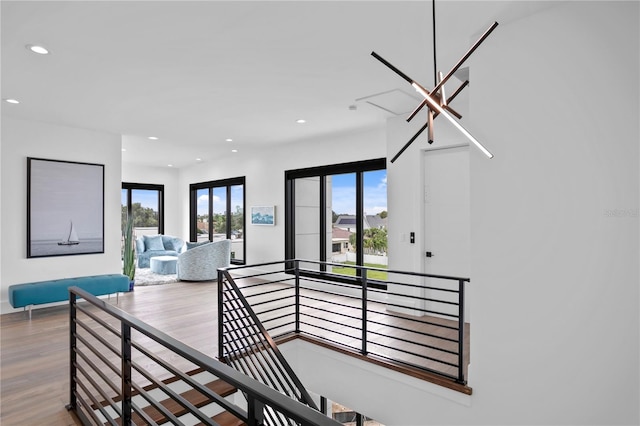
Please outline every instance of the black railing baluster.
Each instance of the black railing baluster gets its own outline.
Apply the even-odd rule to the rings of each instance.
[[[131,425],[132,407],[132,381],[131,334],[131,327],[127,324],[123,322],[121,325],[121,365],[122,370],[121,374],[122,380],[122,388],[121,392],[122,402],[122,425]]]
[[[248,400],[248,419],[249,421],[248,426],[262,426],[264,423],[264,403],[249,395]]]
[[[220,270],[218,270],[217,291],[218,300],[217,301],[219,317],[218,322],[218,359],[224,362],[224,347],[223,338],[224,334],[223,329],[223,322],[220,313],[222,313],[224,304],[223,298],[224,286],[224,276]]]
[[[66,408],[69,410],[77,411],[77,404],[76,393],[77,387],[76,383],[77,377],[77,371],[76,367],[77,357],[76,350],[77,346],[76,331],[76,318],[77,314],[76,309],[76,295],[70,292],[69,299],[69,307],[70,311],[69,326],[69,333],[70,343],[69,347],[70,359],[70,401]]]
[[[297,260],[294,261],[295,271],[295,333],[298,334],[300,333],[300,267],[299,269],[300,262]]]
[[[326,415],[328,414],[328,409],[327,398],[324,396],[320,396],[320,412]]]
[[[362,346],[361,353],[366,356],[368,352],[367,347],[367,330],[368,314],[367,316],[368,308],[368,290],[367,273],[367,269],[363,267],[361,276],[362,284],[362,328]]]
[[[465,305],[465,295],[464,290],[465,284],[465,280],[459,280],[458,283],[459,287],[458,296],[458,367],[458,382],[462,384],[467,384],[464,375],[464,351],[465,321],[464,315]]]

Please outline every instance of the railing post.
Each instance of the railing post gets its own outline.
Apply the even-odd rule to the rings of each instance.
[[[320,412],[326,415],[328,414],[327,405],[327,398],[324,396],[320,396]]]
[[[218,270],[218,279],[217,283],[218,289],[217,294],[218,292],[218,359],[224,362],[224,355],[223,322],[224,315],[223,314],[224,305],[223,301],[224,285],[224,275],[222,271]]]
[[[122,383],[121,387],[122,397],[122,425],[131,425],[132,407],[132,369],[131,346],[131,327],[122,321],[121,326],[121,365]]]
[[[295,330],[296,334],[300,334],[300,279],[299,260],[294,260],[295,276]]]
[[[248,419],[248,426],[262,426],[264,423],[264,403],[258,400],[251,395],[247,395],[248,411],[247,409]]]
[[[465,300],[465,296],[464,292],[465,282],[464,280],[459,280],[459,286],[458,295],[459,293],[458,308],[459,312],[458,313],[458,361],[458,377],[457,382],[463,384],[467,384],[464,376],[464,348],[465,326],[464,312],[465,308],[464,304]]]
[[[368,351],[367,346],[367,324],[368,298],[367,269],[363,267],[361,276],[362,288],[362,347],[361,351],[363,355],[367,355]]]
[[[75,293],[69,291],[69,306],[70,310],[69,325],[70,334],[69,332],[70,341],[69,345],[70,361],[69,369],[70,373],[70,397],[67,409],[76,412],[77,410],[77,402],[76,393],[77,387],[76,383],[77,377],[77,371],[76,367],[77,357],[76,350],[77,346],[76,331],[76,318],[77,314],[76,309],[76,301],[77,299]]]

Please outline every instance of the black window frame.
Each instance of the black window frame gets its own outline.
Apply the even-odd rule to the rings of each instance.
[[[231,209],[231,187],[234,186],[242,185],[243,189],[243,195],[242,199],[243,209],[243,252],[242,259],[231,259],[231,264],[241,265],[245,265],[247,248],[246,239],[246,178],[242,175],[241,177],[229,178],[189,184],[189,201],[190,205],[189,220],[189,237],[191,242],[197,241],[197,194],[198,190],[205,189],[209,189],[210,201],[212,197],[213,188],[226,188],[226,208],[227,214],[226,227],[226,231],[227,238],[231,238],[231,228],[232,224],[230,219]],[[213,205],[209,202],[209,217],[213,218]],[[209,242],[213,238],[211,226],[209,228]]]
[[[158,234],[164,234],[164,185],[160,184],[150,184],[126,182],[121,183],[122,190],[127,190],[127,215],[131,217],[132,211],[132,190],[151,190],[159,192],[158,219]]]
[[[324,230],[327,218],[326,208],[327,204],[326,189],[327,189],[326,180],[327,176],[352,173],[356,173],[356,218],[364,218],[364,195],[363,173],[380,170],[386,170],[387,162],[385,157],[375,159],[298,169],[285,171],[285,260],[295,259],[295,179],[315,177],[320,177],[319,212],[320,216],[319,237],[319,259],[322,263],[327,261],[326,256],[327,239]],[[356,266],[364,266],[363,233],[363,220],[356,220]],[[361,285],[361,270],[357,268],[355,277],[331,275],[332,280],[353,285]],[[326,275],[326,265],[321,265],[320,271],[311,271],[300,273],[304,276],[315,277]],[[368,285],[375,288],[386,289],[386,284],[381,281],[367,279]],[[291,269],[294,265],[287,263],[287,269]]]

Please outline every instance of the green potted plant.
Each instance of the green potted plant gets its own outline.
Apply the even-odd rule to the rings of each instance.
[[[136,265],[135,260],[135,242],[133,236],[133,218],[131,214],[127,219],[125,226],[124,235],[123,266],[123,274],[129,277],[130,282],[129,286],[129,290],[132,291],[134,287],[134,282]]]

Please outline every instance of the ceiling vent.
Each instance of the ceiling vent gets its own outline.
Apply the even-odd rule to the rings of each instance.
[[[422,101],[416,94],[415,96],[400,89],[391,90],[363,97],[356,99],[357,103],[362,101],[395,115],[400,115],[408,113],[414,110],[417,105]]]
[[[362,101],[395,115],[403,115],[411,112],[422,102],[423,98],[417,95],[398,89],[394,89],[387,91],[355,99],[357,103]],[[462,67],[452,75],[461,82],[469,80],[469,67]]]

